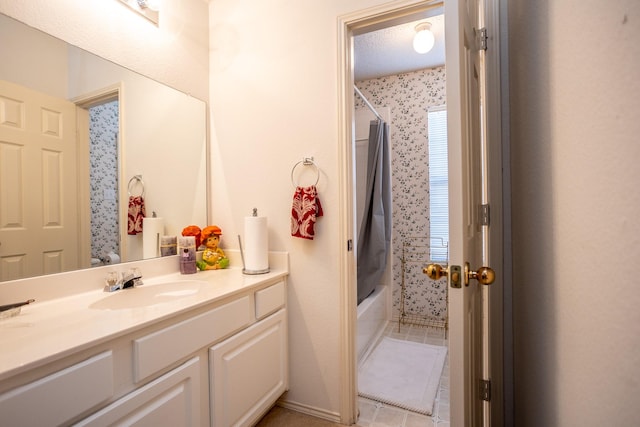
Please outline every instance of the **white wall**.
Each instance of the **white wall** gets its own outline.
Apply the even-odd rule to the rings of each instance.
[[[0,0],[0,12],[17,19],[77,46],[176,88],[202,100],[208,100],[208,39],[207,2],[203,0],[163,0],[160,12],[159,27],[129,9],[118,0],[90,1],[66,0],[32,0],[26,1]]]
[[[242,231],[243,216],[250,214],[253,206],[268,217],[270,249],[289,251],[291,267],[289,299],[290,314],[291,388],[286,400],[311,408],[316,408],[327,416],[338,414],[340,395],[340,295],[339,258],[347,243],[339,241],[338,135],[337,38],[337,16],[385,2],[379,0],[281,1],[213,0],[210,7],[211,79],[211,140],[213,151],[213,220],[221,225],[226,236],[223,245],[236,246],[235,236]],[[318,220],[316,240],[310,241],[290,237],[290,215],[293,190],[290,178],[292,166],[306,156],[313,156],[322,173],[318,187],[325,215]]]
[[[0,72],[0,78],[61,98],[67,98],[68,92],[67,82],[68,78],[68,62],[67,58],[68,46],[65,42],[53,37],[48,36],[4,15],[0,15],[0,57],[4,58]],[[42,63],[47,64],[47,73],[42,72]],[[21,55],[15,55],[18,51]],[[34,49],[34,45],[39,47]]]
[[[637,406],[640,389],[640,289],[636,267],[640,258],[640,166],[640,78],[640,3],[636,0],[603,1],[542,1],[514,0],[509,2],[510,85],[513,221],[515,418],[517,426],[558,426],[639,425],[640,419]]]

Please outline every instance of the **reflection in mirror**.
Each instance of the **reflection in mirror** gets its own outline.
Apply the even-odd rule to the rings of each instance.
[[[174,236],[189,224],[207,225],[206,153],[206,110],[204,102],[105,60],[8,17],[0,13],[0,56],[7,59],[0,68],[0,224],[0,280],[4,281],[90,267],[104,262],[133,261],[157,255],[144,249],[151,233],[136,232],[136,221],[142,221],[141,205],[130,202],[144,191],[143,200],[147,217],[154,211],[161,220],[160,234]],[[138,209],[138,215],[128,219],[130,205]]]
[[[89,173],[90,191],[89,195],[91,260],[92,265],[99,265],[107,259],[111,262],[122,253],[120,249],[119,217],[118,182],[118,142],[119,120],[119,99],[110,99],[88,108],[89,114]]]

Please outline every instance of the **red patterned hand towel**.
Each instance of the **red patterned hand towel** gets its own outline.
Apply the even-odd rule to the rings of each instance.
[[[296,187],[293,198],[291,222],[291,236],[312,240],[315,234],[314,227],[317,218],[323,215],[322,209],[315,185],[307,187]]]
[[[141,196],[129,196],[128,213],[128,229],[127,233],[130,235],[135,235],[142,232],[143,218],[146,216],[144,200]]]

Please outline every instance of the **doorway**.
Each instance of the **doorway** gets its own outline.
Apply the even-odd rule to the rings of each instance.
[[[84,198],[81,204],[80,227],[82,237],[80,241],[85,268],[120,262],[126,259],[126,248],[123,244],[123,224],[120,218],[126,218],[126,204],[123,204],[123,188],[120,164],[122,160],[122,127],[121,112],[122,106],[120,101],[121,87],[119,83],[74,99],[77,115],[80,157],[78,163],[80,196]]]
[[[430,218],[430,194],[436,191],[429,186],[435,180],[430,174],[429,156],[430,131],[430,114],[445,109],[444,26],[443,8],[439,5],[398,17],[392,17],[354,31],[353,39],[355,96],[353,100],[355,124],[354,156],[356,213],[355,248],[359,248],[362,196],[359,189],[362,173],[362,164],[368,164],[360,156],[367,141],[363,136],[362,121],[368,132],[368,121],[381,115],[390,128],[390,161],[392,196],[392,236],[386,271],[372,296],[360,304],[357,311],[359,384],[368,382],[363,364],[371,363],[372,354],[384,340],[385,346],[391,340],[423,344],[427,347],[442,348],[447,346],[447,279],[431,280],[421,272],[429,261],[447,262],[447,234],[435,240]],[[389,399],[372,398],[361,390],[357,403],[361,421],[395,425],[407,423],[449,422],[448,370],[443,368],[441,382],[439,373],[436,380],[437,393],[428,410],[402,408],[402,403]],[[371,40],[377,40],[378,46],[385,37],[398,38],[401,31],[412,32],[416,26],[426,22],[430,23],[439,43],[438,48],[423,56],[413,53],[419,59],[395,70],[387,63],[394,60],[394,53],[374,52],[386,63],[382,70],[375,71],[359,62],[369,65]],[[376,305],[380,295],[386,295],[385,321],[379,322],[367,313]],[[445,137],[444,141],[445,157],[440,160],[446,177],[446,114],[444,118]],[[372,327],[372,319],[378,329],[368,343],[363,343]],[[412,376],[409,371],[402,375]]]
[[[502,248],[504,244],[502,223],[503,199],[504,167],[500,111],[500,10],[496,0],[468,3],[466,8],[456,2],[447,3],[447,101],[449,161],[450,231],[449,262],[455,264],[449,297],[450,363],[451,368],[450,393],[452,425],[480,425],[483,415],[485,425],[501,425],[503,404],[502,282],[503,278]],[[339,17],[339,103],[341,163],[341,209],[345,224],[341,229],[342,236],[348,244],[341,270],[343,281],[342,349],[345,359],[342,368],[343,377],[342,422],[353,423],[357,418],[357,364],[355,354],[355,299],[356,262],[350,241],[354,235],[352,196],[352,167],[353,65],[351,37],[359,32],[382,26],[444,3],[417,0],[379,6]],[[490,262],[496,270],[496,281],[491,292],[473,282],[466,284],[478,274],[468,263],[480,265]],[[485,170],[481,178],[483,193],[470,185],[472,173]],[[477,383],[489,383],[492,391],[490,401],[479,395]],[[496,215],[481,221],[477,209],[488,205]],[[464,266],[464,285],[460,286],[460,266]],[[483,307],[470,301],[483,301]],[[479,247],[485,247],[486,251],[478,252]],[[484,157],[476,155],[482,150]]]
[[[102,265],[120,256],[119,209],[119,108],[119,100],[115,98],[89,107],[90,126],[89,127],[90,141],[89,156],[90,206],[91,252],[92,266]]]

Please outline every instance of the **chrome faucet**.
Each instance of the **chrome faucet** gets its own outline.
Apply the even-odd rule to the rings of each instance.
[[[113,292],[122,289],[132,288],[143,284],[140,270],[136,267],[130,269],[125,273],[120,274],[115,271],[109,272],[105,281],[104,292]]]

